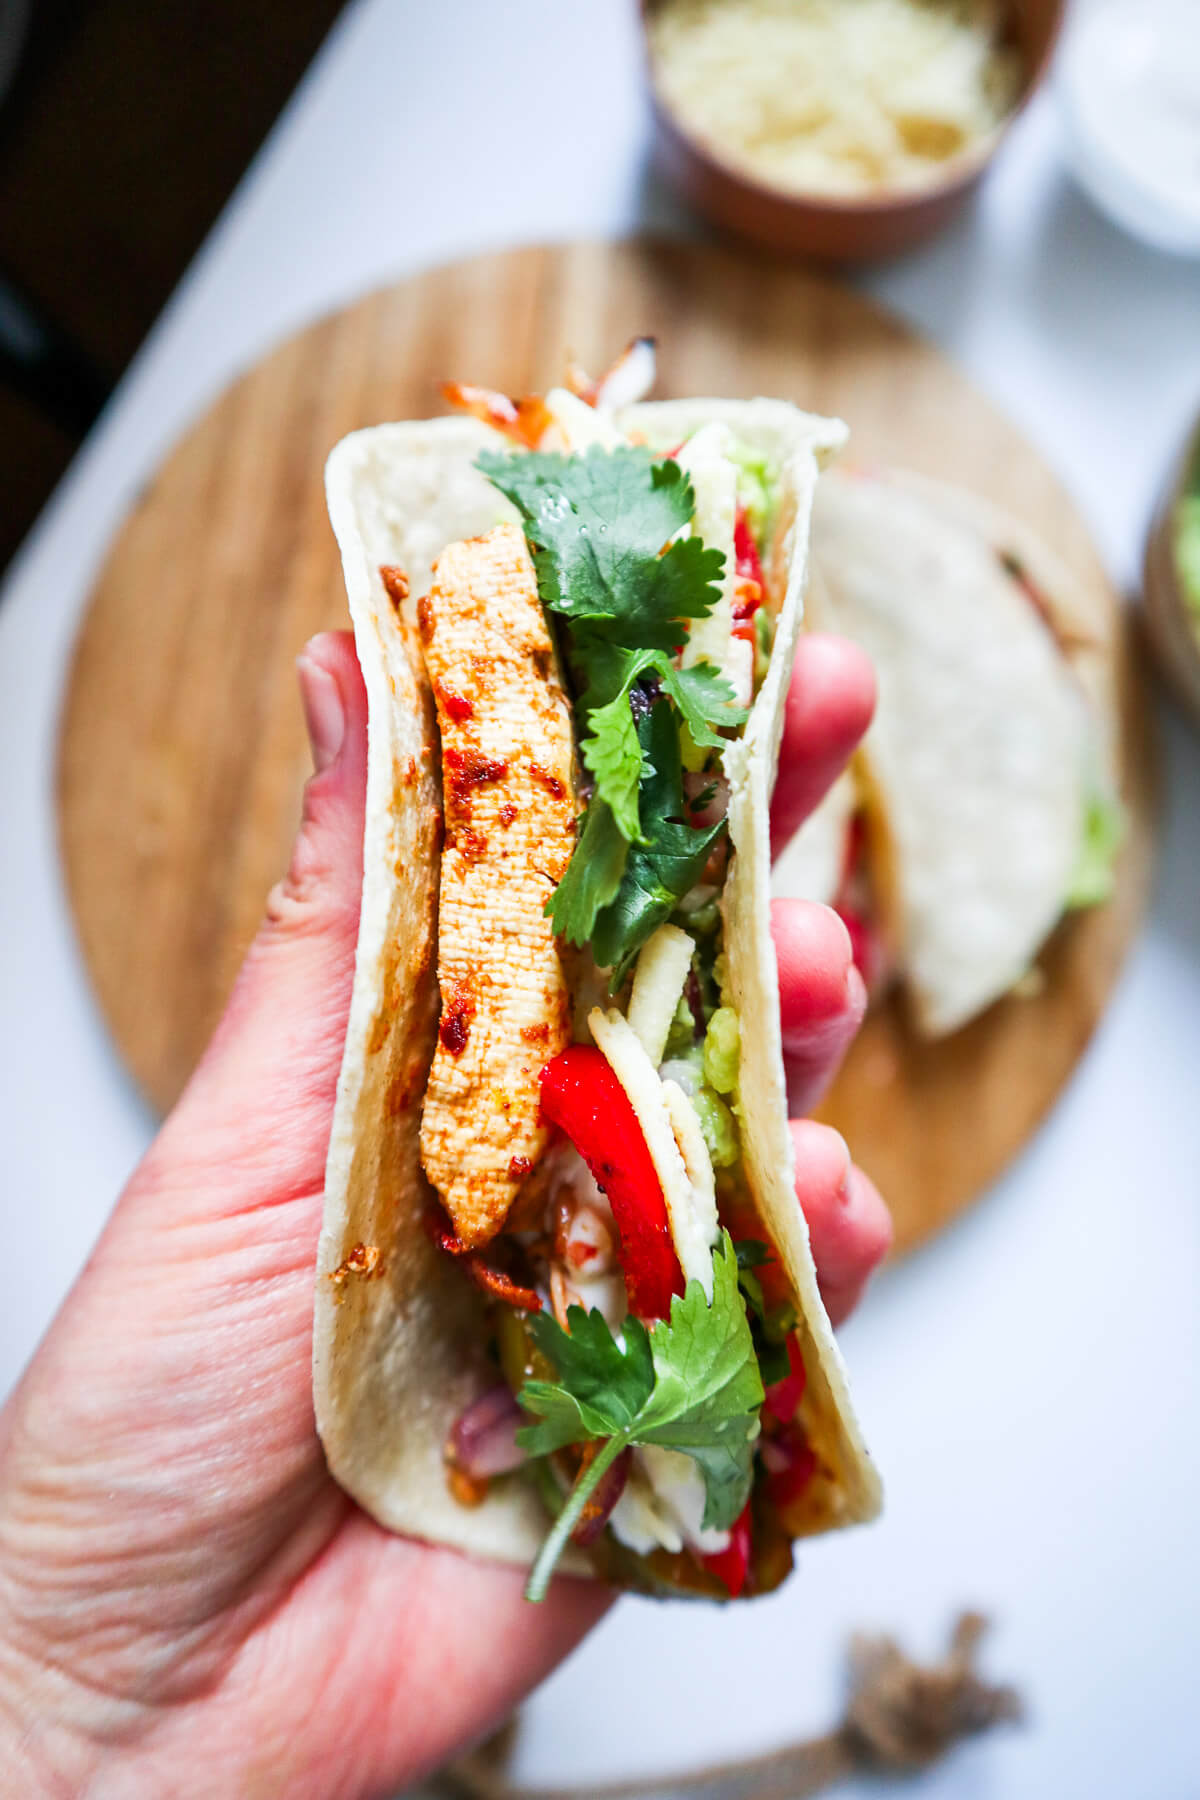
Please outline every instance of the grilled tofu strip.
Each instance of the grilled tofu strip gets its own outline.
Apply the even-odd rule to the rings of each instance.
[[[431,1068],[421,1126],[422,1162],[465,1248],[475,1248],[493,1237],[549,1138],[539,1111],[539,1072],[570,1040],[570,996],[558,945],[542,909],[568,866],[575,835],[575,751],[571,715],[523,533],[507,523],[483,537],[448,546],[435,566],[431,590],[418,606],[419,629],[441,733],[445,824],[439,907],[438,977],[442,1006],[439,1040]]]

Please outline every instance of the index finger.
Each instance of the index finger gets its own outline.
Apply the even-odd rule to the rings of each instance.
[[[876,688],[873,667],[863,652],[848,640],[830,635],[812,634],[801,637],[786,703],[777,782],[772,807],[772,845],[777,854],[828,791],[867,729],[874,711]]]

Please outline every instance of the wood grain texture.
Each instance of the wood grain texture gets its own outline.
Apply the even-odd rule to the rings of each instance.
[[[566,352],[597,369],[635,332],[652,331],[661,341],[659,394],[776,395],[849,420],[858,461],[896,463],[984,493],[1026,521],[1115,609],[1087,532],[1063,489],[1010,424],[931,347],[853,291],[788,267],[700,245],[640,242],[521,250],[474,258],[375,293],[285,342],[227,390],[175,448],[118,533],[79,635],[64,706],[58,777],[62,859],[83,951],[113,1036],[139,1084],[160,1110],[173,1103],[207,1040],[291,843],[308,766],[293,661],[311,633],[346,624],[344,592],[322,490],[324,457],[340,435],[361,425],[440,412],[436,382],[451,375],[517,392],[544,388],[560,377]],[[1062,926],[1045,957],[1046,985],[1038,998],[1005,1002],[943,1044],[918,1046],[893,1007],[869,1023],[824,1109],[891,1200],[904,1249],[958,1213],[1010,1160],[1062,1087],[1097,1021],[1145,903],[1151,864],[1152,771],[1140,685],[1130,667],[1124,631],[1113,631],[1125,691],[1125,776],[1134,822],[1113,904]]]

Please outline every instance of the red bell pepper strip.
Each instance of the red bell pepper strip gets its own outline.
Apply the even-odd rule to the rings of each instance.
[[[700,1557],[703,1567],[718,1578],[728,1590],[731,1598],[737,1598],[744,1588],[749,1567],[751,1547],[751,1513],[749,1499],[731,1528],[729,1544],[725,1550]]]
[[[683,1276],[670,1233],[668,1214],[659,1178],[634,1110],[621,1084],[601,1052],[593,1046],[575,1045],[562,1052],[543,1069],[540,1080],[542,1113],[549,1122],[561,1128],[579,1152],[611,1205],[619,1239],[619,1254],[631,1312],[643,1321],[669,1317],[671,1298],[686,1291]]]
[[[807,1380],[806,1371],[796,1336],[791,1334],[786,1342],[790,1374],[765,1389],[765,1408],[783,1423],[789,1423],[793,1419],[804,1393]]]
[[[734,536],[735,566],[738,582],[751,582],[757,585],[757,598],[746,597],[738,602],[735,608],[736,617],[743,618],[751,616],[765,597],[765,579],[758,549],[748,523],[745,508],[739,504],[736,514]]]

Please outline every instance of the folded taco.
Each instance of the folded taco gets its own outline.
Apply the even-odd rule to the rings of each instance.
[[[876,715],[855,763],[783,853],[775,870],[776,891],[828,901],[847,919],[861,968],[875,990],[894,975],[905,983],[915,1025],[928,1037],[951,1033],[1025,979],[1038,952],[1066,910],[1106,899],[1123,828],[1114,769],[1116,707],[1106,643],[1112,620],[1038,539],[987,501],[907,472],[836,470],[821,484],[814,515],[809,622],[856,639],[873,659],[880,689]]]
[[[843,428],[773,400],[618,403],[653,360],[640,341],[606,380],[515,403],[475,388],[449,390],[474,416],[361,430],[332,451],[326,480],[369,701],[369,761],[362,914],[349,1027],[330,1148],[316,1297],[314,1380],[317,1421],[333,1474],[377,1520],[398,1531],[532,1567],[529,1594],[539,1598],[556,1564],[653,1591],[735,1596],[772,1588],[790,1568],[793,1537],[871,1518],[881,1499],[818,1289],[793,1179],[769,913],[769,801],[801,608],[812,491]]]

